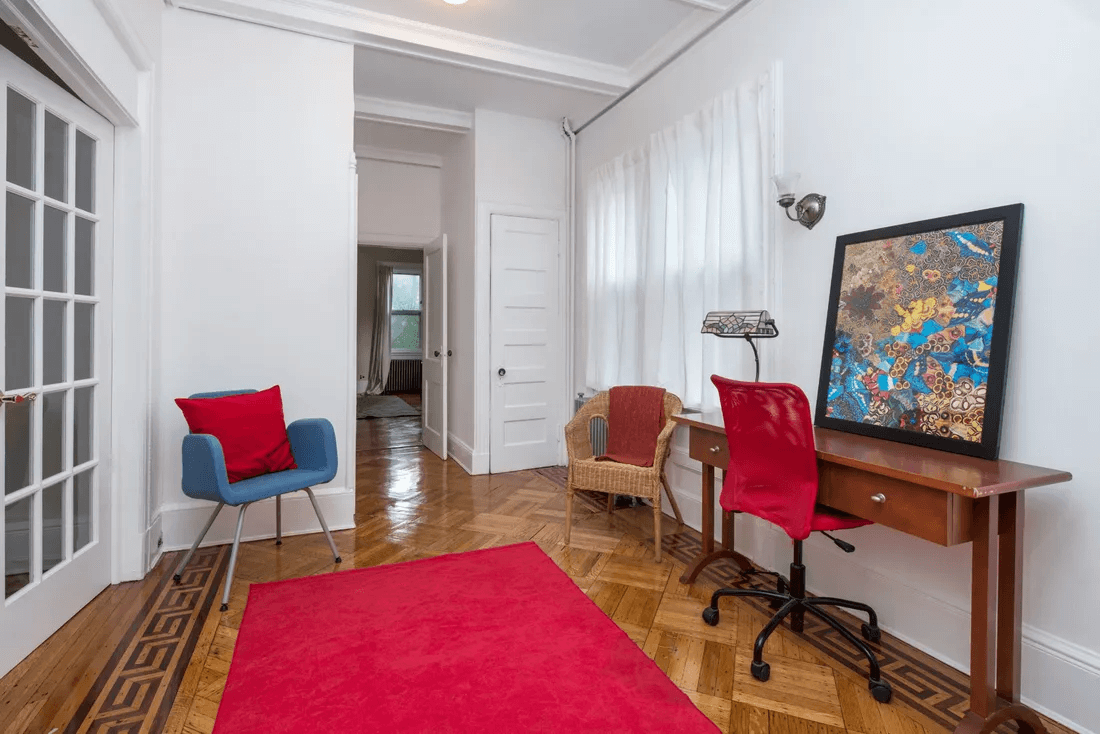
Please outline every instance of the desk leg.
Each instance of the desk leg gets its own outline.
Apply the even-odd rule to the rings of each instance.
[[[1021,492],[980,499],[974,503],[973,538],[971,661],[971,707],[955,730],[955,734],[991,734],[1004,722],[1015,721],[1021,734],[1048,734],[1036,712],[1019,703],[1023,509]]]
[[[997,544],[999,525],[999,498],[995,495],[974,501],[972,564],[972,588],[971,663],[970,667],[971,687],[971,707],[965,718],[983,721],[995,711],[997,705],[995,689],[996,683],[996,657],[998,570],[999,557]]]
[[[1022,594],[1023,550],[1023,492],[1014,492],[1000,496],[999,521],[999,560],[1000,566],[997,642],[997,695],[1011,704],[1019,703],[1020,686]]]
[[[747,558],[733,550],[734,544],[733,513],[723,512],[722,525],[722,548],[714,550],[714,485],[715,471],[713,466],[703,463],[702,468],[702,547],[700,555],[693,560],[680,578],[682,584],[691,584],[705,567],[714,561],[724,558],[733,558],[744,571],[753,567]]]

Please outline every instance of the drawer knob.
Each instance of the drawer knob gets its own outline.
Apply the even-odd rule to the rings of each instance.
[[[886,498],[885,494],[881,493],[876,494],[872,495],[871,500],[877,503],[886,503]]]
[[[717,445],[716,445],[712,446],[709,450],[711,454],[716,454],[720,453],[721,449],[721,447]]]

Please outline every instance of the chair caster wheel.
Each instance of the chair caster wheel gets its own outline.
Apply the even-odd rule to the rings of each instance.
[[[220,612],[224,612],[228,610],[228,605],[227,603],[223,603],[220,607]]]
[[[876,626],[873,627],[865,623],[861,627],[861,633],[865,640],[875,643],[881,642],[881,630]]]
[[[338,564],[342,562],[342,558],[338,556],[337,555],[334,562]]]
[[[755,678],[761,682],[767,682],[770,676],[770,665],[765,662],[757,662],[753,661],[751,664],[751,672],[754,678]]]
[[[716,626],[719,621],[719,610],[714,607],[707,607],[702,614],[703,621],[710,626]]]
[[[176,573],[173,577],[174,581],[177,585],[181,583],[181,574]]]
[[[876,680],[873,679],[869,681],[869,688],[875,700],[880,703],[889,703],[892,697],[892,690],[889,684],[885,681],[880,679]]]

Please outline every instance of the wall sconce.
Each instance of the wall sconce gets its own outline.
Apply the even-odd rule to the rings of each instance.
[[[822,218],[825,211],[826,197],[819,194],[811,193],[805,196],[795,204],[795,198],[794,189],[800,177],[798,172],[773,175],[773,180],[778,196],[778,202],[784,209],[789,219],[799,222],[810,230]],[[793,204],[795,207],[796,217],[790,217],[790,208]]]

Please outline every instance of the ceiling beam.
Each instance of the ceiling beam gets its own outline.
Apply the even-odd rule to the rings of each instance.
[[[356,119],[452,133],[466,133],[473,127],[473,113],[380,98],[357,95],[355,99],[355,115]]]
[[[367,47],[458,66],[488,71],[568,88],[614,96],[626,89],[631,81],[625,68],[454,30],[371,11],[330,0],[172,0],[177,7]]]
[[[714,12],[719,12],[727,10],[728,6],[713,0],[673,0],[683,4],[702,9]]]

